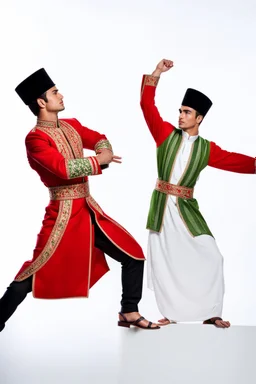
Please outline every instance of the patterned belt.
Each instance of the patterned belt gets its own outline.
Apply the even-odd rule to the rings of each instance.
[[[62,186],[52,187],[49,188],[50,199],[53,200],[71,200],[81,198],[89,197],[90,193],[89,192],[89,186],[88,182],[84,182],[86,183],[81,183],[79,184]]]
[[[158,191],[163,193],[168,194],[182,198],[188,199],[193,198],[193,193],[194,189],[172,184],[168,182],[157,179],[156,185],[155,188]]]

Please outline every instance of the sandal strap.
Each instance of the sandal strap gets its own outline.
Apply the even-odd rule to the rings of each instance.
[[[152,323],[153,322],[149,321],[147,328],[151,328]]]
[[[211,318],[207,320],[204,321],[203,324],[213,324],[213,326],[216,322],[216,320],[224,320],[222,318],[218,317],[215,317]]]
[[[125,322],[128,322],[126,316],[121,312],[119,312],[119,315],[122,317]]]
[[[137,319],[137,320],[133,322],[134,325],[138,324],[140,322],[145,319],[142,315],[141,317]]]

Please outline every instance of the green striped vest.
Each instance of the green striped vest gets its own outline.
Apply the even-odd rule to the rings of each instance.
[[[210,143],[199,136],[192,146],[189,162],[178,184],[190,188],[194,188],[197,179],[201,171],[207,166],[210,152]],[[175,129],[161,145],[157,149],[157,157],[158,179],[169,182],[171,178],[171,174],[174,167],[175,160],[182,142],[182,131],[179,129]],[[213,236],[199,210],[199,207],[196,199],[184,199],[177,196],[177,207],[180,215],[188,230],[192,236],[198,236],[203,234],[207,234]],[[146,228],[160,233],[161,230],[166,204],[169,196],[161,192],[154,190],[152,195]]]

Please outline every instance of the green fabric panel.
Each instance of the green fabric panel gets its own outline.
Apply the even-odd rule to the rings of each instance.
[[[157,149],[157,159],[158,173],[158,177],[160,180],[169,181],[169,178],[172,167],[178,150],[182,139],[182,136],[179,130],[175,129],[172,133]]]
[[[182,139],[182,135],[180,130],[175,129],[167,138],[157,149],[157,155],[158,177],[161,180],[168,181],[171,170],[178,150]],[[147,228],[155,231],[159,233],[161,226],[167,197],[167,195],[155,190],[154,189],[151,199],[147,222]]]
[[[195,185],[198,177],[201,171],[207,166],[210,152],[210,142],[200,137],[198,137],[198,139],[194,142],[193,151],[190,163],[182,179],[179,184],[182,186],[187,186],[185,187],[193,188]]]
[[[200,137],[193,143],[191,158],[187,168],[182,178],[179,183],[179,185],[193,188],[201,171],[207,166],[210,152],[210,142]],[[170,182],[169,181],[170,176],[182,139],[182,131],[176,128],[172,133],[161,145],[157,150],[158,179]],[[204,219],[199,210],[198,204],[196,199],[187,199],[177,198],[177,202],[180,214],[188,229],[193,236],[198,236],[204,234],[212,235]],[[154,189],[151,199],[147,223],[147,228],[157,232],[161,230],[165,207],[168,195],[155,190]]]
[[[204,138],[199,137],[194,143],[193,151],[189,165],[180,183],[181,186],[185,186],[191,188],[195,186],[198,177],[201,171],[207,166],[209,157],[210,149],[210,145],[209,141],[202,139]],[[198,236],[204,234],[213,235],[208,227],[206,222],[200,212],[198,204],[196,199],[184,199],[178,198],[178,203],[181,215],[189,230],[193,236]]]
[[[177,201],[182,219],[184,220],[188,229],[193,236],[198,236],[203,234],[207,234],[208,235],[213,236],[206,222],[200,212],[197,200],[195,199],[186,199],[178,198]]]
[[[163,218],[163,215],[167,198],[168,196],[158,191],[154,190],[152,194],[150,205],[150,207],[147,220],[147,229],[150,229],[154,231],[159,232],[160,230]]]

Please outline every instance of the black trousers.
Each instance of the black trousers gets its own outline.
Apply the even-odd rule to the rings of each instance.
[[[101,250],[112,258],[121,263],[122,271],[121,277],[122,285],[121,312],[125,313],[138,311],[138,304],[141,298],[142,292],[142,287],[144,264],[144,260],[135,260],[123,252],[118,248],[108,239],[95,222],[94,215],[91,213],[95,234],[95,246]],[[13,281],[7,289],[0,301],[0,333],[3,329],[6,322],[12,315],[15,311],[20,303],[25,299],[28,293],[32,291],[32,276],[20,282]]]

